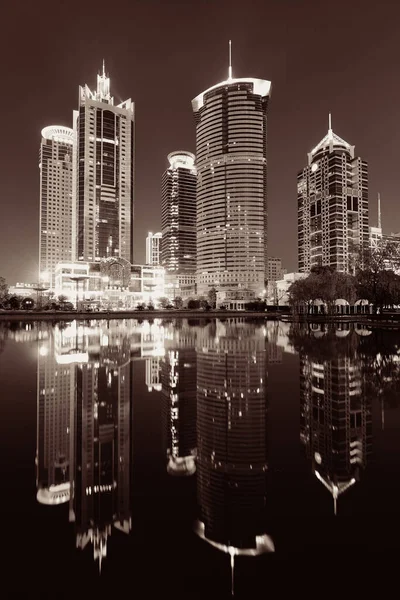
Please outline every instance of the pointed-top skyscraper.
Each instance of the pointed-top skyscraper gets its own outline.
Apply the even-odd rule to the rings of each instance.
[[[102,73],[97,75],[97,89],[93,92],[87,85],[79,87],[79,111],[74,111],[74,129],[76,137],[76,147],[74,159],[75,174],[74,181],[74,202],[75,212],[73,225],[74,229],[73,239],[76,240],[75,256],[76,260],[97,261],[105,258],[118,257],[133,262],[134,164],[134,104],[130,98],[115,106],[111,93],[110,79],[106,73],[103,60]]]
[[[359,250],[368,247],[369,241],[368,210],[368,170],[367,163],[355,155],[355,148],[332,131],[331,115],[329,114],[328,132],[315,148],[308,153],[308,164],[298,175],[297,181],[298,193],[298,260],[300,272],[309,272],[312,267],[319,265],[329,265],[342,272],[353,272]]]
[[[193,99],[192,103],[196,124],[197,197],[197,292],[205,295],[213,286],[218,290],[234,290],[247,289],[261,295],[267,275],[267,109],[271,86],[268,80],[249,78],[233,78],[230,53],[228,79],[206,90]]]

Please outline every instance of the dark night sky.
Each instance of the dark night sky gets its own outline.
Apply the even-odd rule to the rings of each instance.
[[[111,91],[117,101],[132,97],[136,106],[136,154],[135,261],[144,261],[146,231],[160,228],[160,183],[168,152],[179,149],[195,151],[195,131],[190,100],[205,89],[226,78],[228,39],[233,39],[233,76],[266,78],[273,82],[268,125],[269,179],[269,254],[281,256],[289,271],[297,268],[297,238],[296,174],[306,163],[306,154],[327,132],[328,112],[332,110],[333,130],[356,147],[356,152],[370,163],[370,224],[376,223],[376,192],[381,191],[384,231],[400,231],[399,188],[400,131],[399,122],[400,8],[394,0],[377,2],[337,0],[327,3],[316,0],[185,0],[131,0],[86,2],[48,0],[24,1],[3,7],[0,52],[2,64],[0,179],[0,274],[10,281],[35,281],[37,277],[39,190],[38,154],[41,128],[53,124],[72,125],[72,110],[77,108],[78,85],[86,83],[92,88],[104,57],[111,80]]]

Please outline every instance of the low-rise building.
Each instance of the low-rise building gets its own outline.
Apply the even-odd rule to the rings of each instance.
[[[251,290],[222,290],[216,292],[216,309],[225,308],[228,310],[245,310],[246,304],[254,300],[255,298],[255,292]]]
[[[284,274],[283,278],[275,282],[276,285],[275,292],[274,304],[284,306],[289,304],[289,289],[292,284],[297,280],[306,278],[309,274],[307,273],[292,272]]]
[[[105,308],[135,308],[138,303],[155,303],[158,298],[164,295],[164,269],[156,265],[133,265],[122,258],[111,258],[96,262],[77,262],[59,263],[56,268],[55,278],[56,284],[56,294],[66,296],[76,304],[82,303]]]

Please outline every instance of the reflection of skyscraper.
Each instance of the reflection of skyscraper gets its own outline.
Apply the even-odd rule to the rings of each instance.
[[[265,338],[262,328],[247,324],[223,324],[217,321],[199,333],[197,345],[197,480],[200,517],[195,530],[207,542],[230,555],[232,562],[235,555],[254,555],[273,550],[274,546],[266,531],[266,512],[267,430],[266,363]]]
[[[130,339],[123,325],[106,323],[107,327],[89,327],[75,323],[67,327],[56,329],[51,337],[39,343],[38,389],[37,500],[45,504],[57,504],[70,501],[70,520],[76,523],[76,547],[85,548],[90,541],[93,545],[94,558],[99,560],[100,565],[107,552],[107,539],[113,527],[129,534],[131,526],[131,400],[132,378],[130,356]]]
[[[170,475],[192,475],[196,469],[195,463],[196,445],[196,352],[194,348],[178,349],[170,349],[162,360],[161,367],[161,378],[163,402],[164,424],[164,430],[167,436],[167,455],[168,459],[167,470]]]
[[[93,544],[94,556],[100,563],[107,550],[107,538],[111,533],[111,525],[127,533],[131,530],[130,506],[131,479],[131,367],[128,340],[124,337],[122,346],[102,349],[100,364],[92,362],[77,367],[77,393],[75,426],[74,471],[74,496],[72,518],[76,521],[77,537],[77,547],[84,548],[90,540]]]
[[[150,357],[146,358],[145,363],[145,377],[146,385],[149,391],[155,390],[157,391],[161,391],[160,371],[161,369],[161,359],[158,355],[157,357]]]
[[[54,338],[52,334],[49,339],[39,344],[38,349],[37,411],[37,454],[36,458],[37,474],[37,500],[43,504],[54,505],[66,502],[70,499],[70,462],[69,455],[70,433],[70,412],[74,405],[75,383],[75,369],[70,365],[58,364],[54,351]]]
[[[363,388],[363,382],[359,363],[353,358],[343,355],[334,355],[326,360],[313,358],[303,354],[300,359],[301,440],[306,448],[307,456],[311,459],[315,476],[331,492],[334,502],[334,511],[336,515],[338,497],[356,482],[359,476],[360,468],[365,468],[371,448],[371,409]],[[319,344],[323,344],[326,340],[319,340]]]

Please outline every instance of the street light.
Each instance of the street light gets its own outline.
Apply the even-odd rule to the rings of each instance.
[[[42,292],[49,290],[47,289],[50,289],[46,286],[44,286],[39,284],[32,288],[35,292],[36,290],[36,295],[37,305],[38,309],[40,305],[41,308]],[[39,299],[40,297],[40,301],[39,303]]]

